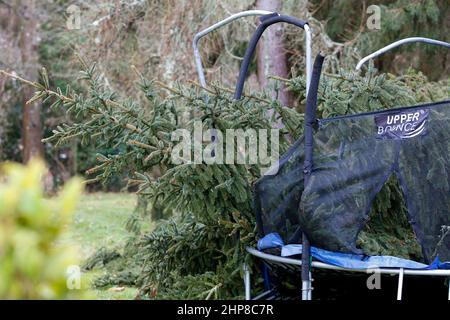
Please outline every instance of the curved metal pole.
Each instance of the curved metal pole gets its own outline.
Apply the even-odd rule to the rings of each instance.
[[[249,10],[234,14],[223,20],[218,22],[211,26],[197,33],[194,37],[193,42],[193,46],[195,62],[197,71],[199,78],[200,84],[204,87],[206,87],[206,83],[205,76],[198,45],[199,40],[211,32],[236,20],[243,17],[252,16],[260,16],[270,14],[274,12],[263,10]],[[306,58],[306,80],[307,86],[306,91],[308,92],[311,79],[312,71],[312,35],[310,27],[307,25],[305,25],[304,29],[306,36],[305,35]]]
[[[365,57],[359,61],[356,67],[356,70],[360,70],[363,64],[369,60],[381,55],[382,54],[401,45],[410,43],[419,42],[431,44],[445,47],[450,48],[450,43],[449,43],[442,41],[427,38],[421,37],[409,37],[411,38],[406,38],[395,42],[388,45],[380,49]]]
[[[261,10],[247,10],[249,11],[244,11],[234,14],[223,20],[218,22],[211,26],[199,32],[194,36],[193,43],[194,55],[196,66],[197,72],[199,77],[200,83],[203,87],[206,87],[206,82],[200,54],[198,47],[198,43],[200,39],[208,34],[213,31],[238,19],[243,17],[250,16],[259,16],[273,13],[271,11]]]
[[[242,96],[246,79],[246,77],[251,61],[256,49],[258,43],[263,34],[267,28],[274,24],[281,23],[285,23],[289,24],[294,25],[304,30],[305,25],[308,23],[304,21],[295,17],[275,13],[273,14],[267,15],[260,18],[261,22],[252,36],[250,41],[247,47],[240,69],[238,78],[236,84],[234,95],[234,100],[239,100]]]

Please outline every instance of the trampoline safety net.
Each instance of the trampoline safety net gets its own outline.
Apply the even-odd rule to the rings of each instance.
[[[425,262],[429,263],[437,256],[444,261],[450,261],[450,101],[427,104],[326,119],[316,119],[317,91],[323,57],[316,59],[312,83],[308,99],[306,119],[310,118],[311,127],[305,126],[305,136],[299,139],[279,160],[279,169],[276,175],[262,177],[254,186],[254,201],[259,231],[263,235],[275,232],[280,234],[286,243],[299,243],[303,231],[313,246],[333,251],[360,254],[364,254],[356,245],[357,236],[366,224],[374,198],[389,178],[394,174],[400,183],[408,211],[408,218],[417,239],[421,245]],[[312,146],[312,160],[306,162],[308,145]]]

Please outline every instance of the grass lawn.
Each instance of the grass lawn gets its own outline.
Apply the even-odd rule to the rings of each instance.
[[[80,260],[83,261],[98,249],[102,247],[111,248],[118,247],[125,242],[129,235],[124,226],[127,219],[133,211],[137,200],[135,194],[119,193],[95,193],[83,195],[78,205],[74,215],[72,224],[68,226],[67,231],[62,240],[64,243],[77,246],[79,248]],[[125,288],[125,290],[117,292],[112,287],[104,290],[93,289],[96,299],[133,299],[136,293],[137,288]],[[84,286],[89,286],[90,281],[104,272],[95,269],[84,274],[82,280]],[[151,227],[149,224],[146,229]]]

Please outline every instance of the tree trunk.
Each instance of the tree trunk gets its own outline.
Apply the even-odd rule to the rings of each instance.
[[[43,158],[44,153],[43,146],[41,141],[42,137],[41,108],[38,102],[26,104],[26,101],[32,97],[34,92],[32,88],[27,86],[23,90],[23,125],[22,129],[23,151],[23,160],[25,164],[32,158],[38,157]],[[33,80],[37,80],[38,56],[36,47],[38,37],[37,33],[38,23],[38,19],[34,14],[36,10],[36,1],[22,1],[21,13],[23,13],[19,45],[21,49],[22,61],[26,78]]]
[[[39,28],[39,18],[37,13],[38,9],[36,0],[27,0],[25,1],[19,1],[18,11],[21,15],[20,31],[19,38],[19,46],[21,50],[21,55],[23,71],[26,78],[34,81],[37,80],[37,71],[39,67],[39,54],[37,48],[39,40],[39,36],[38,32]],[[23,88],[22,107],[23,105],[22,131],[22,138],[23,150],[22,159],[25,164],[33,158],[39,158],[44,159],[44,148],[42,140],[41,104],[38,102],[26,103],[34,94],[34,89],[27,86]],[[52,173],[48,170],[46,175],[43,179],[44,187],[47,192],[51,192],[54,186]]]
[[[43,146],[41,141],[42,137],[42,128],[40,116],[40,106],[38,103],[26,104],[27,97],[31,97],[33,94],[33,90],[26,89],[28,90],[24,90],[23,115],[23,126],[22,130],[23,150],[23,160],[26,164],[30,159],[38,157],[39,158],[43,158],[44,153]]]
[[[288,69],[286,52],[285,52],[283,40],[283,24],[276,24],[267,29],[257,47],[257,67],[258,81],[261,88],[266,88],[268,81],[267,77],[271,75],[281,76],[279,77],[287,78],[289,73]],[[282,0],[257,0],[256,5],[257,9],[266,10],[276,12],[280,12],[282,8]],[[294,100],[291,93],[285,90],[284,84],[282,84],[278,98],[281,103],[286,106],[292,106]],[[276,92],[273,92],[273,97],[275,97]]]

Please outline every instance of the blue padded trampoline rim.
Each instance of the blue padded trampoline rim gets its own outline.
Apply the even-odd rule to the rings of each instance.
[[[375,256],[359,255],[337,252],[330,251],[315,247],[311,247],[311,254],[312,258],[324,263],[347,269],[364,269],[387,268],[398,268],[420,270],[450,270],[450,262],[441,262],[438,256],[430,265],[406,259],[392,256]],[[261,251],[266,249],[275,248],[280,248],[282,253],[281,256],[286,257],[294,255],[298,255],[302,253],[302,245],[298,244],[291,244],[285,245],[282,239],[278,233],[270,233],[259,240],[257,248]]]

